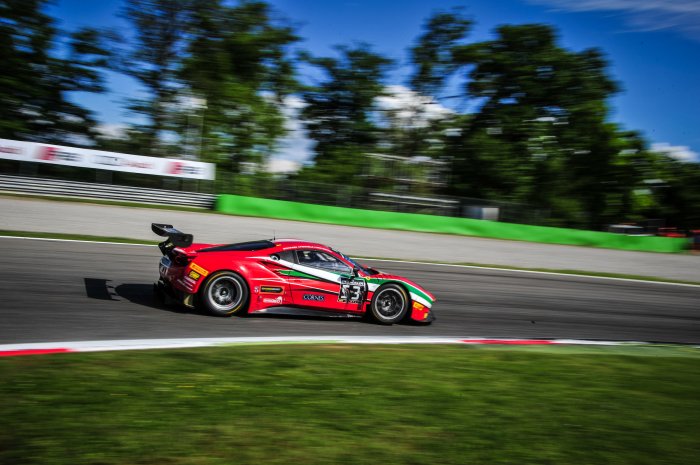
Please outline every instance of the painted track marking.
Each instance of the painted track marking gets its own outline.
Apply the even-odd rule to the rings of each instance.
[[[578,345],[601,346],[636,345],[648,345],[653,343],[628,341],[609,341],[566,339],[519,339],[515,338],[449,337],[395,337],[373,336],[294,336],[290,337],[245,337],[209,338],[151,339],[60,342],[5,344],[0,346],[0,356],[18,356],[60,353],[163,349],[175,349],[209,347],[243,344],[293,344],[298,343],[321,344],[448,344],[475,345]]]
[[[553,272],[545,271],[512,269],[474,265],[466,265],[443,263],[437,263],[392,259],[382,259],[363,257],[354,257],[354,259],[382,262],[427,265],[434,266],[488,270],[502,272],[536,274],[575,278],[583,278],[614,281],[640,283],[665,285],[698,288],[700,284],[679,283],[664,281],[658,281],[628,278],[622,278]],[[41,238],[18,236],[6,236],[0,235],[0,239],[5,238],[27,240],[33,240],[59,242],[85,243],[111,245],[149,247],[156,247],[156,244],[145,244],[127,243],[103,241],[95,241],[71,239]]]

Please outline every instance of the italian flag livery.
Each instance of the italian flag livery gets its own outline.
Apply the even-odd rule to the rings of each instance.
[[[380,324],[391,324],[408,320],[417,323],[430,323],[435,318],[432,312],[435,296],[417,284],[403,277],[384,273],[358,263],[347,256],[322,244],[296,240],[264,240],[230,244],[192,244],[192,236],[181,232],[170,225],[155,224],[151,226],[155,233],[168,238],[159,246],[163,254],[159,267],[159,279],[155,288],[158,294],[172,298],[189,307],[199,307],[214,314],[224,316],[239,313],[271,312],[278,308],[311,310],[360,315],[367,314]]]

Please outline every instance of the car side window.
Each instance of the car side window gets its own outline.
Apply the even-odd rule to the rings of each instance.
[[[317,268],[336,273],[351,273],[351,268],[335,257],[325,252],[308,249],[306,250],[300,250],[296,251],[298,263],[301,265]]]
[[[284,252],[280,252],[272,254],[271,257],[274,259],[279,259],[294,263],[295,261],[295,256],[294,251],[282,251]]]

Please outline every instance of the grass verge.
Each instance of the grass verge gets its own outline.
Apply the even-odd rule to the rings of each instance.
[[[0,463],[50,464],[290,464],[557,464],[700,464],[700,360],[696,350],[655,348],[653,356],[640,356],[645,347],[616,354],[600,348],[572,351],[434,346],[272,345],[161,351],[89,353],[0,359]]]
[[[667,278],[643,276],[637,275],[595,272],[580,270],[537,268],[529,268],[510,266],[464,262],[446,263],[451,265],[482,268],[492,268],[501,270],[526,271],[586,276],[636,280],[641,281],[660,282],[695,285],[700,285],[699,281],[692,281],[676,280]],[[24,231],[0,230],[0,236],[10,236],[34,238],[74,240],[97,242],[112,242],[128,244],[136,244],[155,245],[159,242],[117,237],[108,237],[85,235],[53,233]],[[413,262],[439,265],[445,263],[422,260],[410,260],[376,257],[358,257],[358,260],[378,260],[404,262],[409,261]]]
[[[24,231],[0,230],[0,236],[8,236],[45,239],[56,239],[82,241],[93,242],[111,242],[129,244],[136,244],[155,245],[159,242],[153,241],[148,241],[118,237],[109,237],[86,235],[71,234],[51,233]]]
[[[20,193],[2,192],[0,196],[63,202],[85,203],[101,205],[168,210],[192,212],[230,216],[235,216],[270,219],[284,221],[292,221],[316,224],[335,224],[301,219],[286,219],[269,216],[241,212],[233,214],[206,208],[192,207],[185,207],[163,204],[153,204],[89,198],[67,197],[52,195],[24,194]],[[584,244],[573,245],[543,242],[535,240],[512,238],[500,238],[477,235],[470,235],[442,232],[420,231],[425,234],[450,235],[464,237],[481,238],[496,241],[506,241],[540,243],[556,246],[571,247],[598,247]],[[613,247],[609,250],[651,253],[687,253],[684,251],[673,251],[675,252],[652,250],[629,250]],[[407,230],[357,224],[349,227],[368,229],[378,229],[394,231],[409,231]]]

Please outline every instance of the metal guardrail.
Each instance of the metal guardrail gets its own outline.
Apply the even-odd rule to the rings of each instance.
[[[86,198],[136,202],[140,203],[210,208],[214,205],[216,195],[203,193],[176,191],[105,184],[90,183],[55,179],[0,175],[0,191],[8,192]]]
[[[435,214],[447,216],[455,216],[459,215],[460,201],[452,199],[444,199],[432,197],[422,197],[406,195],[401,195],[376,192],[370,192],[369,197],[372,202],[378,202],[392,205],[395,209],[399,210],[407,208],[412,209],[430,209],[431,214]]]

